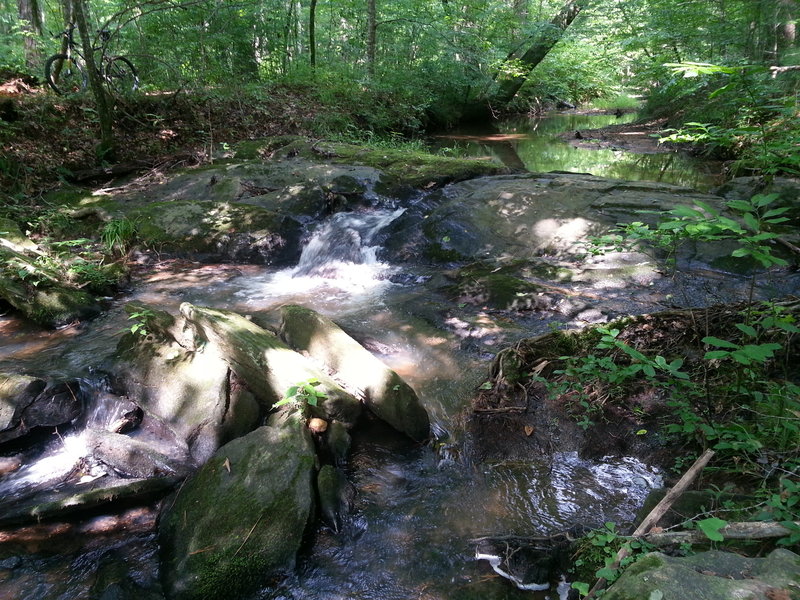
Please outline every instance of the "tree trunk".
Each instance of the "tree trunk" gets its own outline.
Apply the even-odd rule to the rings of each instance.
[[[367,67],[369,75],[373,76],[375,72],[376,46],[377,17],[376,0],[367,0]]]
[[[550,22],[549,26],[545,28],[532,39],[526,50],[519,60],[525,72],[524,76],[509,77],[502,79],[499,83],[499,89],[492,99],[492,104],[502,106],[508,104],[513,98],[525,82],[533,69],[538,65],[561,38],[564,32],[578,15],[583,7],[585,0],[568,0],[559,13]]]
[[[309,40],[310,62],[312,69],[316,67],[316,12],[317,0],[311,0],[309,11]]]
[[[94,57],[85,8],[85,0],[72,0],[73,15],[80,35],[82,48],[86,65],[86,69],[91,92],[94,98],[100,126],[100,141],[97,151],[98,157],[102,159],[108,159],[112,157],[114,148],[113,131],[113,108],[109,97],[103,85],[103,81]]]
[[[41,58],[37,41],[37,36],[41,36],[42,30],[41,14],[39,6],[38,0],[18,0],[18,12],[20,20],[25,21],[23,25],[23,29],[27,34],[24,39],[24,47],[25,61],[28,68],[34,72],[40,68]]]

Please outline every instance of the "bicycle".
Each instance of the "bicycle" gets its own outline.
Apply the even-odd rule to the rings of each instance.
[[[73,33],[76,27],[75,23],[70,23],[66,30],[57,35],[66,39],[66,53],[55,54],[47,59],[45,63],[45,79],[50,88],[60,95],[87,90],[88,80],[84,66],[85,58],[74,38]],[[93,53],[100,50],[101,54],[97,67],[100,76],[109,89],[118,94],[126,93],[138,89],[139,81],[137,72],[131,61],[123,56],[106,56],[105,47],[110,35],[108,31],[103,30],[98,33],[102,44],[92,48]]]

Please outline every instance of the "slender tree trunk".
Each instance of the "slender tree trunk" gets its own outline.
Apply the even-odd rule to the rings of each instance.
[[[309,11],[309,40],[310,64],[312,68],[316,68],[316,12],[317,0],[311,0]]]
[[[376,0],[367,0],[367,67],[369,75],[373,76],[375,72],[376,46],[377,32],[377,17]]]
[[[531,71],[538,65],[561,38],[564,32],[570,25],[581,11],[585,0],[568,0],[559,13],[550,22],[550,26],[544,29],[543,32],[534,37],[524,54],[519,59],[525,71],[525,76],[503,78],[499,83],[499,89],[492,100],[494,104],[504,105],[510,102],[525,82]]]
[[[102,79],[93,55],[91,40],[85,8],[85,0],[72,0],[73,15],[80,35],[83,52],[86,64],[86,69],[91,92],[94,98],[100,126],[100,143],[97,150],[98,156],[103,159],[108,159],[112,158],[114,148],[113,129],[113,108],[109,97],[103,85]]]
[[[38,0],[17,0],[19,18],[25,22],[23,29],[26,34],[24,41],[24,51],[26,64],[31,71],[36,71],[40,67],[41,57],[38,46],[37,37],[41,36],[42,30],[41,12],[40,11]]]

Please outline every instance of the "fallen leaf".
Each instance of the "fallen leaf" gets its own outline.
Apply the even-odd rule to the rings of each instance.
[[[531,425],[528,425],[524,426],[524,431],[526,435],[527,436],[531,436],[534,431],[534,427],[530,426]]]
[[[227,456],[223,464],[223,465],[227,470],[230,474],[231,470],[231,464]]]

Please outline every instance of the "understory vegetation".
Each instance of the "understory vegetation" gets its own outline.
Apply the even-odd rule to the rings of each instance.
[[[790,207],[776,205],[777,195],[756,195],[749,200],[729,201],[730,217],[701,204],[669,210],[653,227],[640,222],[619,226],[618,232],[595,240],[590,246],[592,253],[610,252],[648,245],[664,258],[675,257],[684,243],[733,244],[732,257],[746,263],[752,275],[740,305],[683,310],[627,319],[585,331],[577,339],[565,336],[562,346],[571,351],[557,358],[548,376],[538,375],[535,365],[530,380],[544,383],[549,393],[561,399],[584,429],[600,424],[621,411],[627,411],[632,421],[643,423],[636,436],[660,436],[659,445],[683,449],[673,454],[675,471],[682,473],[703,450],[714,449],[716,457],[705,478],[708,502],[698,513],[675,527],[682,529],[697,529],[705,535],[701,547],[726,541],[721,531],[732,521],[775,521],[784,528],[775,543],[779,546],[800,546],[800,380],[800,302],[796,297],[781,301],[753,302],[753,291],[762,270],[788,264],[772,247],[786,221]],[[585,537],[576,565],[582,574],[614,581],[626,565],[655,547],[642,540],[625,538],[612,522]],[[758,551],[768,541],[727,541],[728,546]],[[623,546],[632,553],[623,564],[615,564],[616,554]],[[683,542],[674,551],[685,554],[693,551],[692,544]],[[575,587],[586,595],[590,585],[579,582]],[[647,430],[648,420],[657,431]]]

